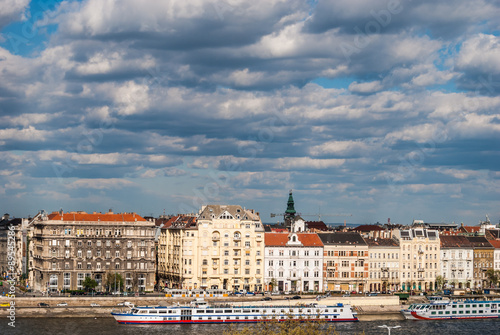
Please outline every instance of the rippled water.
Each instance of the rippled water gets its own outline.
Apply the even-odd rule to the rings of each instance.
[[[14,328],[8,326],[8,320],[2,320],[0,324],[0,334],[34,334],[38,335],[59,334],[77,335],[82,334],[101,335],[99,334],[120,335],[157,334],[164,335],[168,334],[185,335],[222,335],[223,331],[227,329],[228,325],[121,325],[111,318],[17,318]],[[391,330],[391,335],[424,334],[437,334],[441,335],[450,334],[456,335],[465,334],[485,335],[490,334],[500,334],[500,319],[484,320],[464,321],[460,320],[446,321],[370,321],[351,323],[340,323],[332,324],[339,334],[365,334],[388,334],[387,329],[379,328],[380,325],[394,326],[399,325],[401,328]],[[242,328],[243,324],[237,326]]]

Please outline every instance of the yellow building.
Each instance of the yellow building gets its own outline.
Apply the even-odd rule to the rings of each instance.
[[[184,255],[184,250],[183,243],[192,244],[197,238],[198,234],[198,230],[196,217],[181,215],[177,215],[169,219],[162,227],[158,242],[158,265],[159,286],[162,288],[184,288],[183,284],[188,275],[192,282],[192,273],[188,273],[188,269],[192,268],[193,262],[193,255]],[[189,288],[188,282],[185,288]],[[193,288],[193,283],[190,288]]]
[[[186,289],[214,289],[258,291],[263,290],[264,256],[264,229],[258,213],[253,210],[249,210],[237,205],[208,205],[202,207],[196,218],[196,223],[166,226],[161,232],[159,244],[159,272],[167,287],[174,287]]]
[[[400,286],[400,247],[396,239],[388,238],[365,238],[365,242],[368,244],[369,260],[369,275],[367,283],[367,287],[370,292],[377,291],[383,292],[394,290],[399,290]]]
[[[421,228],[413,228],[411,229],[397,231],[394,233],[399,239],[401,250],[401,288],[404,290],[413,290],[424,291],[436,289],[435,281],[441,270],[440,263],[440,243],[438,231]]]

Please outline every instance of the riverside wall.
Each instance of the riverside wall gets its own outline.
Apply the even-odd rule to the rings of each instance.
[[[111,317],[110,313],[114,310],[128,310],[128,308],[116,305],[121,302],[127,301],[139,306],[145,306],[181,304],[188,304],[193,298],[141,297],[86,297],[16,297],[15,299],[0,297],[0,304],[15,301],[15,317]],[[261,296],[247,298],[235,297],[213,298],[205,298],[208,302],[227,303],[242,305],[257,305],[284,304],[289,305],[315,303],[327,305],[339,303],[350,304],[357,310],[360,321],[381,320],[402,320],[400,312],[401,307],[398,296],[354,297],[330,297],[317,301],[306,296],[299,300],[286,300],[282,297],[273,297],[273,301],[260,301]],[[7,317],[10,312],[8,307],[0,307],[0,317]],[[43,308],[37,307],[40,302],[49,304],[50,308]],[[58,307],[57,303],[65,302],[69,305],[65,307]],[[99,307],[91,307],[90,303],[98,303]]]

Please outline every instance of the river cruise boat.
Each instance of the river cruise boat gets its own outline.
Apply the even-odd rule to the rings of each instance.
[[[500,300],[454,300],[445,299],[441,300],[433,300],[428,303],[424,303],[412,304],[406,309],[401,310],[401,312],[406,319],[415,320],[439,320],[462,319],[477,319],[500,318]]]
[[[283,321],[290,319],[304,321],[311,321],[318,320],[328,322],[339,322],[358,321],[357,314],[350,305],[340,303],[328,306],[319,304],[287,305],[236,306],[227,304],[209,305],[202,298],[198,298],[189,305],[185,306],[176,305],[172,306],[156,306],[152,307],[144,306],[141,307],[130,304],[128,311],[111,313],[118,323],[125,324],[185,324],[250,323],[266,321]]]

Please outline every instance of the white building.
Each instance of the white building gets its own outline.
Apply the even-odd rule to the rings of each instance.
[[[265,270],[264,268],[266,290],[281,291],[295,291],[299,292],[318,291],[323,291],[323,244],[317,234],[313,233],[265,233]]]
[[[450,236],[442,235],[440,237],[441,249],[440,253],[441,263],[441,269],[440,274],[444,279],[444,284],[446,288],[471,288],[471,283],[474,279],[473,275],[474,271],[473,247],[466,236]]]

